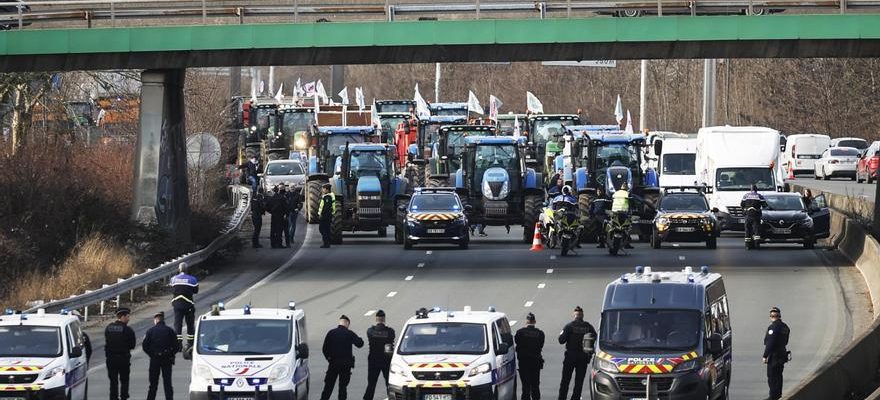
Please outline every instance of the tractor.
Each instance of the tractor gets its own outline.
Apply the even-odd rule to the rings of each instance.
[[[516,124],[519,123],[520,130],[520,134],[524,136],[526,135],[526,127],[528,120],[527,116],[524,114],[515,114],[511,112],[507,114],[499,114],[497,117],[497,121],[496,125],[498,129],[498,135],[503,136],[515,136]]]
[[[461,156],[465,148],[465,138],[469,136],[495,136],[497,131],[494,126],[484,125],[454,125],[452,126],[443,126],[438,130],[436,140],[432,145],[431,157],[428,161],[429,186],[434,187],[449,186],[450,175],[461,167]]]
[[[484,136],[469,136],[463,139],[464,151],[456,156],[460,158],[460,166],[451,178],[458,194],[464,203],[472,208],[468,220],[472,223],[493,226],[504,226],[519,225],[523,227],[522,239],[524,243],[531,243],[534,235],[535,225],[542,208],[544,200],[544,191],[541,185],[541,174],[530,168],[526,167],[524,158],[525,144],[524,140],[510,137]]]
[[[308,149],[311,136],[316,123],[315,118],[314,109],[302,107],[282,106],[277,110],[276,123],[277,130],[276,134],[279,138],[283,138],[283,142],[276,146],[270,139],[270,160],[272,152],[284,153],[281,158],[288,158],[291,152],[299,152],[302,156]]]
[[[528,136],[527,153],[527,162],[539,172],[542,172],[548,179],[553,175],[552,164],[555,157],[561,153],[561,149],[557,146],[557,140],[564,134],[566,126],[582,124],[579,116],[575,114],[536,114],[528,116],[527,126]]]
[[[380,114],[383,113],[412,114],[416,107],[416,102],[413,100],[376,100],[374,104],[375,111]]]
[[[433,116],[458,116],[462,115],[467,117],[468,113],[468,107],[466,102],[453,102],[451,103],[430,103],[429,106],[430,114]]]
[[[332,126],[318,128],[310,143],[306,184],[304,189],[305,205],[304,215],[308,223],[316,225],[319,221],[318,208],[321,197],[321,186],[329,181],[334,172],[337,157],[341,156],[345,145],[351,143],[361,143],[378,141],[375,129],[371,126],[350,126],[346,127]]]
[[[411,193],[411,189],[407,180],[397,174],[395,159],[397,155],[395,146],[381,143],[360,143],[341,146],[342,153],[337,159],[334,174],[330,181],[337,204],[331,227],[331,241],[336,244],[342,243],[342,231],[377,231],[380,237],[386,237],[388,225],[401,226],[403,215],[398,215],[399,206],[408,204]],[[403,243],[403,231],[395,228],[395,240],[399,243]]]

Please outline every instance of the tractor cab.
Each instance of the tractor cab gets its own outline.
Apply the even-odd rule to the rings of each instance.
[[[396,144],[396,133],[401,124],[418,124],[416,123],[412,114],[403,112],[388,112],[384,113],[378,113],[378,125],[381,143],[392,144]]]
[[[378,100],[374,102],[375,111],[380,114],[387,113],[408,114],[412,114],[416,107],[416,102],[413,100]]]
[[[247,141],[249,143],[259,142],[268,138],[270,132],[274,133],[276,130],[276,124],[275,117],[278,105],[274,103],[251,103],[249,110],[249,133]]]
[[[466,102],[452,102],[448,103],[429,103],[429,109],[432,116],[458,116],[462,115],[467,116],[468,114],[468,107]]]
[[[526,126],[529,118],[524,114],[518,114],[510,113],[508,114],[499,114],[497,117],[497,121],[496,125],[498,129],[498,136],[516,136],[517,124],[519,125],[520,135],[526,136]]]
[[[309,146],[311,136],[314,134],[313,130],[316,122],[313,108],[299,107],[283,107],[278,109],[277,114],[276,123],[279,128],[279,132],[286,136],[289,148],[293,150],[303,152],[307,150]]]
[[[558,144],[559,139],[565,134],[565,127],[575,125],[581,125],[581,120],[579,116],[575,114],[537,114],[529,116],[528,121],[528,140],[529,140],[527,157],[531,158],[530,163],[534,163],[537,170],[549,175],[552,163],[556,156],[562,152]]]
[[[457,170],[461,167],[461,159],[465,149],[465,139],[470,136],[495,136],[497,131],[496,127],[488,125],[458,125],[454,126],[442,126],[438,132],[438,140],[434,145],[432,152],[436,161],[436,170],[438,174],[449,174]]]
[[[426,119],[419,119],[419,141],[420,145],[425,151],[425,158],[431,158],[433,145],[439,141],[439,136],[438,131],[442,126],[457,125],[463,125],[467,124],[467,117],[464,113],[463,115],[445,116],[432,116]]]

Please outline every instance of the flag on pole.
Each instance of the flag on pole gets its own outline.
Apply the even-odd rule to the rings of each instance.
[[[617,97],[615,109],[614,113],[618,126],[621,125],[622,122],[624,118],[623,109],[621,98],[619,94],[618,93]]]
[[[325,89],[323,84],[321,80],[318,80],[315,86],[315,90],[317,94],[324,102],[324,104],[327,104],[330,100]]]
[[[294,87],[294,97],[298,99],[299,98],[305,95],[300,78],[298,78]]]
[[[363,111],[365,107],[365,101],[363,91],[361,87],[357,87],[355,90],[356,103],[358,107],[359,111]]]
[[[304,93],[309,96],[310,96],[316,93],[316,81],[306,83],[303,87]]]
[[[341,104],[345,105],[349,105],[349,101],[347,87],[344,87],[338,94],[338,95],[341,99]]]
[[[489,106],[489,119],[496,122],[498,121],[498,116],[499,110],[503,104],[498,98],[493,95],[490,95]]]
[[[280,83],[279,88],[274,98],[275,98],[276,101],[281,102],[283,98],[283,92],[282,94],[283,87],[283,83],[284,82]]]
[[[416,103],[416,116],[419,118],[430,118],[430,110],[427,103],[420,93],[419,91],[418,84],[416,84],[415,89],[414,100]]]
[[[376,106],[376,101],[374,97],[371,109],[371,125],[376,126],[378,129],[380,123]]]
[[[468,113],[472,112],[480,115],[484,115],[484,112],[481,106],[477,97],[472,91],[469,91],[467,107],[468,107]]]
[[[518,139],[521,135],[521,128],[520,123],[518,119],[518,115],[515,115],[514,128],[513,136]]]
[[[542,113],[544,112],[542,103],[540,101],[533,93],[527,91],[527,111],[534,113]]]
[[[625,133],[633,133],[632,116],[631,118],[630,110],[627,109],[626,114],[626,122]]]
[[[320,105],[320,101],[319,97],[317,93],[313,93],[312,95],[314,99],[314,105],[315,119],[316,119],[315,123],[318,124],[318,121],[317,121],[319,113]]]
[[[255,103],[257,100],[257,89],[256,84],[254,80],[252,80],[251,85],[251,102]]]
[[[261,80],[260,82],[259,89],[259,93],[262,94],[264,93],[265,89],[265,82]]]

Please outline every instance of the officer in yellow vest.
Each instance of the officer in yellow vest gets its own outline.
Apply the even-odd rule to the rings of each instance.
[[[623,183],[619,189],[615,191],[612,197],[612,208],[613,218],[617,218],[618,221],[622,223],[629,217],[630,205],[630,196],[628,183]],[[633,248],[630,243],[628,234],[626,237],[624,247],[628,249]]]
[[[329,248],[331,240],[331,223],[337,207],[335,196],[331,191],[331,185],[328,183],[322,185],[322,198],[318,207],[319,221],[319,232],[321,232],[323,244],[320,248]]]

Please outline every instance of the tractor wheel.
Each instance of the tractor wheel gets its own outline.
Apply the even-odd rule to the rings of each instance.
[[[587,193],[582,193],[578,195],[578,203],[579,217],[584,229],[581,230],[580,237],[581,243],[593,243],[597,241],[597,233],[593,228],[593,224],[589,217],[590,204],[593,199],[593,197]]]
[[[426,181],[425,164],[412,164],[407,167],[407,175],[410,182],[411,187],[415,188],[418,187],[425,187]]]
[[[337,204],[336,209],[333,215],[331,226],[331,244],[343,244],[343,231],[344,227],[343,212],[343,204]]]
[[[443,187],[447,186],[447,180],[443,179],[434,178],[430,178],[427,183],[428,187]]]
[[[408,201],[404,199],[399,199],[396,203],[395,214],[396,218],[395,229],[395,243],[400,244],[404,242],[405,233],[404,229],[405,221],[405,213],[399,211],[399,206],[408,206]]]
[[[312,224],[317,224],[319,221],[318,209],[321,199],[321,186],[324,182],[317,180],[316,180],[306,182],[306,194],[305,215],[307,223]]]
[[[542,196],[540,195],[530,194],[525,196],[524,202],[523,229],[523,243],[527,244],[531,243],[535,232],[535,225],[541,210],[542,200]]]

